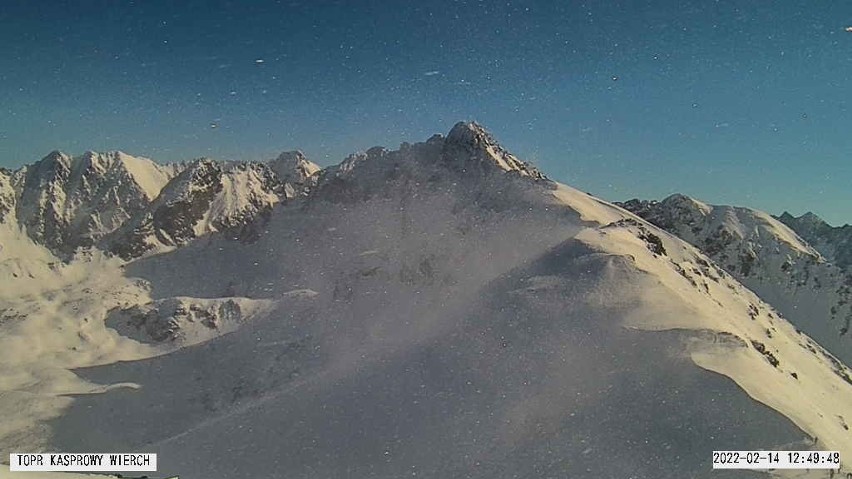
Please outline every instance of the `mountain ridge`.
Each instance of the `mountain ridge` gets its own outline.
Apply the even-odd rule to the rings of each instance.
[[[804,214],[799,217],[795,217],[787,212],[785,212],[775,218],[794,230],[809,242],[825,256],[842,268],[852,268],[852,225],[832,226],[817,215],[810,212]]]
[[[778,309],[798,327],[817,340],[847,364],[852,363],[852,339],[848,333],[852,324],[852,274],[841,265],[836,265],[780,219],[751,208],[709,205],[682,194],[674,194],[661,201],[631,200],[618,204],[626,209],[696,246],[732,275]]]
[[[0,173],[0,222],[8,223],[8,215],[37,244],[45,246],[63,260],[70,260],[79,248],[100,248],[128,259],[151,251],[180,245],[192,238],[220,229],[238,229],[247,227],[275,202],[291,200],[310,189],[312,177],[321,169],[299,153],[285,163],[282,156],[269,162],[223,162],[202,158],[187,162],[163,165],[118,151],[100,153],[89,151],[74,157],[54,150],[40,160],[13,172]]]
[[[723,449],[823,448],[852,454],[847,418],[852,418],[852,371],[699,249],[623,208],[544,177],[500,147],[480,126],[462,123],[457,132],[390,150],[378,146],[308,175],[299,194],[288,200],[272,165],[199,161],[186,165],[128,227],[132,241],[115,242],[153,247],[121,259],[96,248],[82,249],[65,263],[29,252],[2,251],[0,268],[15,272],[12,288],[0,291],[0,410],[17,421],[0,423],[0,450],[148,450],[157,453],[161,470],[187,477],[339,477],[349,475],[380,477],[565,477],[710,478],[708,451]],[[736,243],[752,231],[739,210],[726,210],[735,221],[716,244],[730,262],[765,249]],[[780,245],[796,260],[822,262],[789,233]],[[700,203],[684,202],[685,218],[705,210]],[[286,154],[278,165],[301,165],[298,153]],[[764,273],[756,260],[747,276]],[[215,217],[238,219],[237,223],[216,223]],[[255,229],[241,235],[244,221]]]
[[[127,260],[146,254],[181,245],[194,238],[214,231],[231,230],[241,237],[252,238],[270,208],[280,201],[292,201],[309,194],[316,186],[348,177],[356,167],[389,151],[383,147],[373,147],[362,153],[352,154],[338,165],[323,169],[309,160],[299,150],[287,151],[268,161],[220,161],[204,158],[173,164],[158,164],[146,158],[132,156],[117,150],[100,153],[88,151],[78,156],[71,156],[56,150],[34,163],[0,176],[0,222],[15,207],[16,221],[33,241],[46,247],[65,260],[71,259],[78,248],[97,247]],[[424,143],[402,145],[400,152],[412,147],[419,151],[434,147],[433,161],[444,162],[464,174],[486,175],[496,171],[508,172],[540,181],[548,179],[531,164],[523,162],[500,146],[485,128],[474,122],[457,122],[446,137],[437,134]],[[97,212],[110,209],[106,218],[101,218]],[[113,178],[107,176],[114,170],[121,170]],[[453,164],[455,158],[464,158],[462,162]]]

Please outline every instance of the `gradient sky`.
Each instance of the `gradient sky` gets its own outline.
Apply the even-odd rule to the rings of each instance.
[[[346,154],[379,144],[394,147],[403,141],[422,141],[437,132],[446,133],[456,121],[473,119],[488,127],[505,147],[542,168],[551,177],[607,199],[658,198],[680,191],[713,203],[748,205],[774,213],[814,211],[835,224],[852,223],[852,104],[852,20],[852,2],[664,0],[658,1],[331,1],[234,2],[170,1],[2,1],[0,19],[0,166],[15,167],[37,160],[55,148],[71,153],[116,149],[166,162],[208,156],[224,159],[266,159],[285,149],[301,149],[323,166],[339,162]]]

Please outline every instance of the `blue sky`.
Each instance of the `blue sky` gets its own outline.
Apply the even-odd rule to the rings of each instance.
[[[14,167],[37,160],[55,148],[68,152],[117,149],[167,162],[209,155],[221,159],[265,159],[282,150],[300,148],[322,166],[339,162],[346,154],[379,144],[393,147],[448,131],[455,121],[473,119],[487,126],[508,149],[540,166],[551,177],[608,199],[651,198],[681,191],[709,202],[746,205],[777,213],[814,211],[834,224],[852,223],[852,140],[852,32],[852,2],[656,1],[346,1],[221,2],[179,1],[4,1],[0,15],[0,165]]]

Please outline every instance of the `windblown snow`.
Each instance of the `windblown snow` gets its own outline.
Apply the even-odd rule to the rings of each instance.
[[[709,469],[713,449],[832,449],[852,458],[852,372],[728,272],[729,265],[617,206],[553,181],[506,151],[479,124],[460,123],[448,134],[392,150],[375,147],[319,172],[305,167],[302,155],[290,153],[268,163],[223,164],[205,160],[185,166],[149,203],[98,243],[106,252],[84,247],[70,261],[56,261],[39,236],[10,223],[8,237],[23,244],[12,249],[33,257],[32,275],[15,278],[0,300],[0,338],[0,407],[14,418],[0,434],[0,450],[156,451],[162,475],[179,474],[181,478],[374,477],[616,477],[657,478],[764,477],[758,472],[724,476]],[[723,213],[730,236],[770,235],[783,246],[781,258],[822,258],[783,225],[735,211]],[[715,208],[695,202],[689,215],[711,215]],[[228,227],[213,226],[220,217],[243,218]]]

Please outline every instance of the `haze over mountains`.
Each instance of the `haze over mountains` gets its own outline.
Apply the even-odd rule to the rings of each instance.
[[[447,134],[393,150],[377,147],[352,155],[336,166],[320,169],[296,152],[267,163],[199,161],[166,166],[120,153],[49,156],[34,165],[0,175],[0,270],[11,282],[0,294],[0,413],[15,420],[0,424],[0,454],[15,450],[158,452],[161,472],[190,478],[277,477],[764,477],[756,472],[712,472],[709,463],[713,449],[832,449],[852,458],[852,372],[836,357],[849,357],[845,272],[771,216],[749,210],[714,208],[682,196],[657,204],[625,204],[641,216],[554,181],[502,148],[479,124],[459,123]]]

